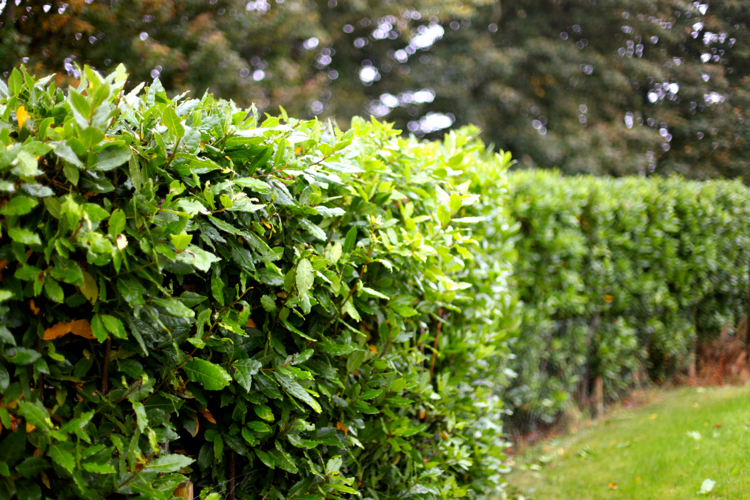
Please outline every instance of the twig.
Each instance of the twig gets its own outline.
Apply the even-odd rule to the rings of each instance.
[[[105,348],[103,363],[101,385],[100,390],[101,394],[108,394],[108,387],[109,365],[111,349],[111,338],[108,337],[106,341]]]
[[[432,382],[437,351],[440,334],[441,330],[442,322],[438,322],[436,331],[436,335],[433,348],[430,371],[429,381]],[[443,311],[440,307],[438,311],[438,317],[442,318]]]

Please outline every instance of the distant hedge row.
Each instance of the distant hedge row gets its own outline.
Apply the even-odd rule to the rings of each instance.
[[[105,78],[86,67],[79,86],[63,91],[16,68],[0,90],[0,498],[118,498],[167,499],[187,479],[208,499],[439,498],[484,498],[501,490],[505,443],[502,437],[502,406],[496,390],[508,375],[495,369],[507,353],[505,340],[517,325],[510,287],[513,225],[505,207],[507,155],[488,154],[473,128],[450,134],[442,144],[404,139],[387,124],[357,120],[346,134],[322,122],[269,117],[211,98],[168,97],[157,80],[124,93],[127,75],[122,67]]]
[[[719,181],[701,183],[675,178],[669,179],[566,177],[550,171],[518,171],[510,177],[512,215],[520,222],[515,278],[524,307],[521,333],[511,348],[515,354],[514,369],[518,374],[504,396],[515,410],[514,423],[522,428],[539,419],[552,421],[573,394],[585,399],[593,390],[593,382],[599,375],[603,378],[605,393],[611,396],[632,385],[634,377],[645,370],[655,379],[688,366],[697,342],[712,340],[726,325],[734,325],[746,313],[748,261],[750,254],[750,190],[739,182]]]

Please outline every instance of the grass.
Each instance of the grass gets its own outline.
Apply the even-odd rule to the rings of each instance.
[[[568,435],[537,444],[515,457],[516,466],[507,479],[520,498],[544,500],[581,500],[610,499],[655,500],[700,498],[733,499],[750,499],[750,387],[725,387],[721,388],[684,388],[676,390],[655,392],[650,402],[634,410],[621,409]],[[706,478],[717,482],[710,493],[697,494]]]

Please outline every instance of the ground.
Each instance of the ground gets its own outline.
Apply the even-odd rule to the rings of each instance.
[[[597,421],[586,423],[570,434],[540,443],[521,451],[515,458],[515,467],[508,480],[520,498],[544,500],[585,500],[606,499],[659,500],[694,498],[741,499],[750,498],[750,387],[719,387],[715,388],[683,388],[670,391],[662,390],[650,393],[647,403],[635,409],[621,408]],[[709,489],[708,479],[716,482],[711,491],[699,493],[702,487]]]

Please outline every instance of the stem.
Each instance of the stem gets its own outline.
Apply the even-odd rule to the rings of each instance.
[[[230,475],[229,483],[229,490],[228,494],[229,500],[235,500],[235,455],[234,451],[230,451],[229,462],[229,477]]]
[[[181,137],[178,137],[178,138],[175,144],[171,155],[169,158],[169,160],[165,166],[165,169],[169,167],[174,159],[181,141]]]
[[[438,344],[440,336],[442,323],[440,321],[437,325],[435,341],[434,342],[432,354],[430,372],[429,381],[432,382],[437,351]],[[442,318],[442,314],[443,312],[441,307],[438,311],[438,315]]]
[[[102,375],[100,392],[107,395],[108,389],[109,364],[111,349],[111,338],[108,337],[106,341],[105,348],[103,363]]]

